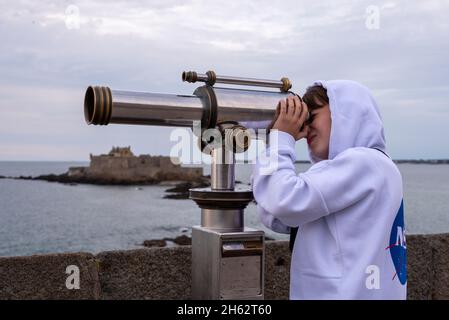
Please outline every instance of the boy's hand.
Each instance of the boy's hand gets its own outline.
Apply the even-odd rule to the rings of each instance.
[[[300,130],[304,123],[307,117],[308,111],[307,105],[296,96],[290,96],[285,100],[280,100],[277,109],[276,114],[273,120],[274,122],[272,129],[274,130],[276,129],[288,133],[293,136],[295,140],[299,140],[306,137],[308,133],[308,126],[304,126],[303,130],[301,132]]]

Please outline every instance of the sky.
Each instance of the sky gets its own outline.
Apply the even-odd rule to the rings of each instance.
[[[182,83],[181,71],[195,70],[201,73],[214,69],[219,74],[277,80],[286,75],[293,81],[293,91],[301,94],[316,80],[349,79],[361,82],[370,89],[378,104],[384,121],[388,152],[395,159],[434,159],[449,158],[449,9],[449,1],[250,1],[174,1],[170,0],[132,1],[0,1],[0,161],[88,161],[90,153],[97,154],[108,152],[112,146],[131,146],[135,154],[169,155],[175,142],[169,140],[173,128],[123,125],[89,126],[84,122],[83,105],[85,89],[90,85],[106,85],[114,89],[182,94],[191,94],[198,85]],[[298,159],[307,160],[306,143],[299,140],[297,148]]]

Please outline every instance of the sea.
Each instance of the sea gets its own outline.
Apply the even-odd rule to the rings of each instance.
[[[153,186],[102,186],[83,184],[74,185],[43,181],[8,179],[0,179],[0,256],[19,256],[39,254],[69,252],[86,252],[97,253],[101,251],[142,248],[145,240],[172,238],[185,234],[190,235],[192,226],[200,224],[200,210],[192,200],[163,199],[167,187],[157,185]],[[403,178],[404,190],[404,205],[407,234],[429,234],[449,232],[449,164],[408,164],[397,164]],[[71,166],[88,166],[87,162],[0,162],[0,176],[36,176],[44,174],[60,174],[66,172]],[[275,233],[265,228],[259,221],[254,204],[250,204],[245,211],[245,226],[265,231],[268,236],[275,239],[288,239],[288,236]],[[236,164],[236,177],[243,185],[248,184],[251,172],[251,164]],[[298,173],[307,170],[311,165],[300,163],[295,165]],[[206,165],[203,170],[206,175],[209,169]]]

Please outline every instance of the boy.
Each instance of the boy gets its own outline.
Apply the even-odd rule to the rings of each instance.
[[[406,299],[406,250],[403,208],[402,178],[396,166],[387,154],[383,126],[378,107],[367,88],[353,81],[338,80],[317,82],[307,90],[302,101],[297,97],[290,97],[286,100],[280,101],[263,161],[258,158],[253,171],[253,191],[259,215],[266,226],[277,232],[289,233],[292,228],[299,227],[292,253],[290,288],[290,299]],[[306,137],[312,167],[298,176],[295,172],[295,141]],[[275,169],[268,170],[263,166],[267,158],[271,160],[270,167]]]

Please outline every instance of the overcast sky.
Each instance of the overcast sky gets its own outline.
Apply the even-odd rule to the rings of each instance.
[[[449,1],[318,1],[193,1],[67,1],[2,1],[0,6],[0,160],[88,160],[89,153],[105,153],[114,145],[131,146],[136,154],[150,153],[168,155],[174,143],[169,140],[170,128],[116,125],[104,126],[86,126],[83,114],[83,98],[86,87],[91,84],[107,85],[114,89],[191,94],[197,85],[183,83],[180,76],[183,70],[207,71],[213,69],[219,74],[277,79],[287,75],[293,82],[293,90],[302,94],[307,86],[317,79],[350,79],[362,82],[371,89],[380,107],[384,121],[388,150],[393,158],[449,158]],[[299,159],[307,159],[305,143],[300,141],[297,150]]]

